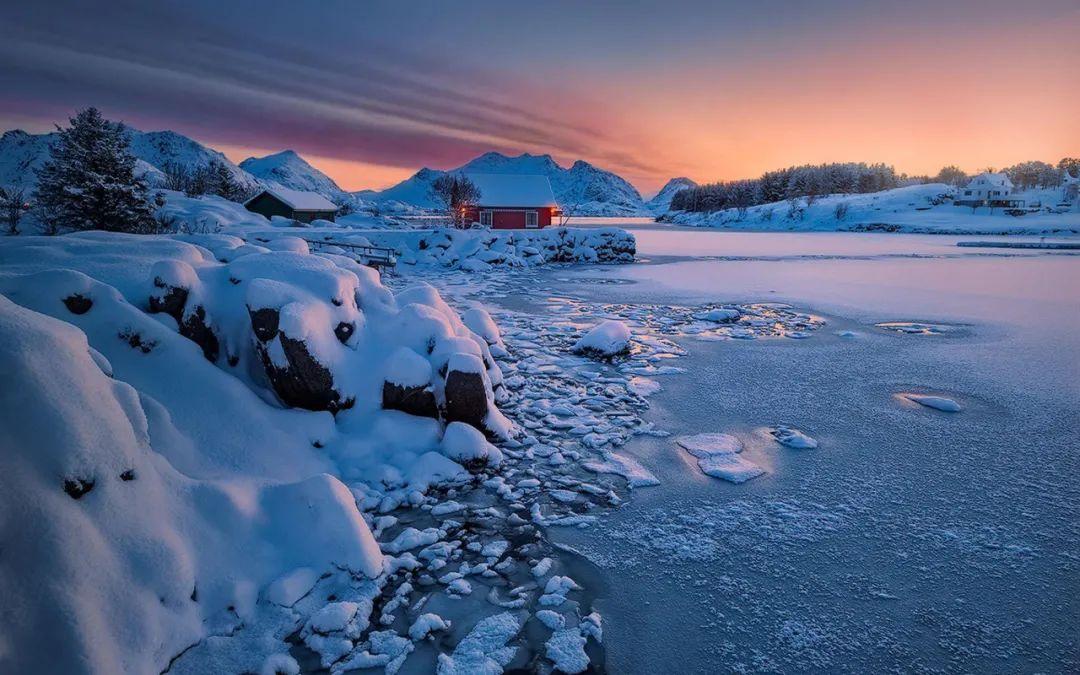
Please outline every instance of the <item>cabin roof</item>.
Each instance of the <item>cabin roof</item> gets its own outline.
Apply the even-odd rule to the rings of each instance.
[[[548,178],[541,175],[503,174],[467,174],[467,178],[480,189],[479,205],[485,207],[558,207]]]
[[[266,188],[254,197],[246,202],[245,205],[250,204],[265,192],[276,198],[291,208],[296,211],[337,211],[338,206],[320,194],[313,192],[300,191],[277,186]]]

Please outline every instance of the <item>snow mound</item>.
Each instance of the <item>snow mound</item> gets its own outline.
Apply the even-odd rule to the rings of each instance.
[[[572,348],[574,352],[592,356],[609,358],[618,355],[628,353],[631,334],[627,325],[621,321],[613,320],[606,320],[596,326],[579,339]]]
[[[205,621],[225,614],[247,615],[259,589],[297,567],[328,569],[340,566],[373,577],[382,571],[382,557],[347,487],[325,473],[291,484],[239,478],[205,481],[183,475],[156,449],[156,443],[175,443],[181,432],[154,411],[160,406],[125,382],[107,377],[91,354],[85,333],[72,325],[19,306],[0,295],[0,371],[19,386],[0,390],[0,468],[6,484],[0,492],[0,513],[21,515],[0,520],[4,549],[3,588],[6,602],[5,637],[19,650],[0,653],[0,665],[5,672],[33,672],[44,662],[63,672],[161,672],[171,658],[206,635]]]

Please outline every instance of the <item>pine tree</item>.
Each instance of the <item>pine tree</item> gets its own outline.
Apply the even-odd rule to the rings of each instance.
[[[222,162],[215,160],[210,165],[209,170],[211,187],[210,192],[231,201],[243,201],[245,191],[228,167]]]
[[[67,229],[137,232],[151,230],[155,211],[145,179],[135,176],[136,158],[128,151],[128,139],[122,124],[107,121],[97,109],[91,107],[77,113],[66,130],[58,127],[59,137],[52,150],[50,159],[39,172],[35,201],[47,232],[55,233]]]

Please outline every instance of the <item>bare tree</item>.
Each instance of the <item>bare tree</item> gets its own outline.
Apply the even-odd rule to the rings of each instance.
[[[849,205],[846,201],[842,201],[836,204],[834,211],[834,215],[837,221],[841,221],[845,220],[848,214]]]
[[[183,192],[187,190],[189,179],[189,175],[186,167],[177,162],[167,162],[162,167],[162,171],[164,175],[164,181],[162,187],[169,190]]]
[[[455,227],[460,229],[466,227],[466,220],[469,208],[476,205],[481,196],[480,189],[465,176],[458,174],[444,174],[434,181],[431,188],[431,196],[440,203]]]
[[[23,188],[5,188],[0,185],[0,218],[6,227],[6,234],[15,235],[19,234],[19,222],[28,208],[25,191]]]

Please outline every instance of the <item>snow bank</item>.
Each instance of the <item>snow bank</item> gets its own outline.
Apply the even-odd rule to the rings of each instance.
[[[221,615],[243,616],[251,611],[258,589],[298,566],[325,569],[339,566],[373,577],[382,571],[382,557],[346,486],[325,473],[290,484],[247,479],[201,481],[181,474],[155,448],[159,440],[169,444],[180,432],[163,419],[151,423],[147,398],[133,387],[102,372],[81,329],[0,298],[0,371],[13,386],[0,390],[0,470],[4,483],[0,496],[0,535],[3,541],[4,638],[18,649],[0,652],[0,671],[33,673],[44,663],[61,672],[161,672],[172,657],[207,634],[203,623]]]
[[[824,196],[807,205],[805,199],[799,199],[794,212],[788,202],[778,202],[751,207],[742,215],[735,208],[711,212],[671,212],[662,217],[662,221],[687,226],[755,230],[882,231],[889,232],[972,234],[1080,234],[1080,204],[1075,203],[1064,209],[1057,208],[1063,192],[1059,189],[1034,191],[1014,195],[1019,199],[1041,204],[1039,209],[1020,216],[1011,215],[1001,208],[990,209],[955,206],[952,201],[957,189],[942,183],[901,187],[876,193]]]
[[[373,244],[397,249],[400,264],[452,267],[473,271],[485,271],[494,267],[527,267],[553,262],[581,262],[626,263],[633,262],[637,245],[632,234],[619,228],[576,228],[556,227],[536,230],[465,230],[443,229],[420,231],[373,231],[363,233]]]

